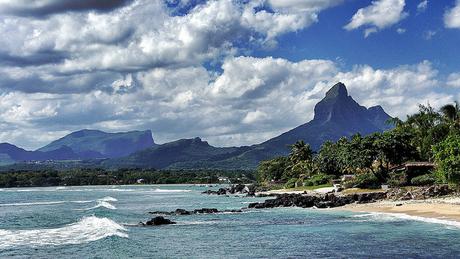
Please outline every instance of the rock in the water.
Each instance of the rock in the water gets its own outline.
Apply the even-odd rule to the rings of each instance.
[[[151,211],[153,212],[148,212],[149,214],[162,215],[171,215],[175,214],[175,212],[159,211]]]
[[[176,224],[176,222],[174,222],[161,216],[156,216],[158,217],[153,218],[145,223],[144,225],[148,226],[157,225],[161,225]]]
[[[190,215],[191,213],[191,212],[184,209],[176,209],[176,211],[174,213],[177,215]]]
[[[219,211],[215,208],[204,208],[200,209],[195,209],[193,213],[196,214],[209,214],[218,213]]]
[[[179,208],[172,212],[158,211],[149,212],[150,214],[161,215],[182,215],[201,214],[207,214],[226,213],[241,213],[242,211],[241,209],[237,209],[225,210],[219,211],[218,209],[214,208],[206,208],[196,209],[192,211],[184,210],[186,209],[181,209]]]

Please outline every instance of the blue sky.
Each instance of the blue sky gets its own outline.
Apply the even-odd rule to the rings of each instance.
[[[255,55],[262,57],[267,55],[286,58],[293,61],[318,58],[331,60],[338,59],[342,60],[345,67],[349,68],[356,64],[368,64],[376,68],[389,68],[404,64],[413,64],[427,59],[443,68],[441,73],[448,73],[460,70],[459,55],[454,55],[460,43],[460,33],[456,30],[448,29],[444,27],[443,15],[447,7],[455,5],[455,0],[429,1],[427,8],[424,12],[417,12],[417,6],[422,1],[406,1],[405,11],[409,13],[408,17],[388,28],[364,38],[362,30],[347,31],[342,28],[358,9],[368,5],[372,1],[356,0],[322,11],[319,15],[319,22],[301,31],[284,35],[279,38],[279,47],[269,51],[256,50]],[[429,31],[437,33],[430,39],[426,39]],[[401,34],[396,31],[400,28],[406,31]]]
[[[217,146],[247,145],[261,142],[308,121],[313,117],[313,107],[338,80],[345,83],[354,99],[365,106],[380,105],[391,115],[403,118],[409,113],[416,112],[419,102],[437,107],[460,99],[460,68],[458,48],[460,41],[460,1],[454,0],[166,0],[115,0],[111,1],[69,0],[40,0],[34,1],[13,0],[0,2],[0,33],[5,36],[0,39],[0,142],[9,142],[32,150],[73,131],[85,128],[98,129],[110,132],[151,129],[157,143],[199,136]]]

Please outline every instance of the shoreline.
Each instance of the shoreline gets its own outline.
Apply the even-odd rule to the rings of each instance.
[[[332,208],[332,210],[365,213],[383,213],[391,215],[399,215],[401,216],[406,215],[415,218],[427,219],[425,220],[433,219],[446,222],[451,221],[458,223],[457,227],[460,227],[460,197],[456,196],[448,196],[450,197],[439,198],[435,198],[423,200],[392,201],[387,200],[374,202],[375,203],[355,204],[350,204],[340,207]]]

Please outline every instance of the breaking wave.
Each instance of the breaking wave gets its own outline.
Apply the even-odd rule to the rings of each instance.
[[[93,216],[83,218],[79,221],[59,228],[25,230],[4,230],[0,229],[0,249],[21,246],[26,246],[35,247],[49,245],[57,246],[61,245],[80,244],[87,243],[113,236],[125,238],[129,237],[126,233],[127,229],[113,221],[107,218],[100,218]]]
[[[108,202],[114,202],[118,201],[117,199],[109,196],[96,200],[96,205],[92,207],[83,209],[75,209],[78,210],[85,210],[83,211],[90,210],[100,208],[104,208],[113,210],[117,209],[115,206]]]

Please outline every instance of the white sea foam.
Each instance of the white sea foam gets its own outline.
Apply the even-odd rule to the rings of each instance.
[[[74,209],[77,210],[85,210],[83,211],[90,210],[100,208],[104,208],[113,210],[117,209],[115,206],[108,202],[114,202],[118,201],[117,199],[109,196],[96,200],[96,205],[92,207],[83,209]]]
[[[33,247],[49,245],[59,245],[80,244],[87,243],[112,236],[116,236],[125,238],[129,237],[126,233],[127,229],[113,221],[107,218],[100,218],[93,216],[86,217],[77,222],[59,228],[24,230],[8,230],[0,229],[0,249],[21,246],[29,246]]]
[[[62,204],[66,202],[64,201],[45,201],[43,202],[38,202],[20,203],[12,203],[0,204],[0,207],[13,206],[25,206],[42,205],[47,205]]]
[[[60,186],[55,188],[57,189],[55,190],[64,190],[68,188],[61,186]]]
[[[117,199],[110,196],[107,196],[105,197],[97,200],[100,201],[110,202],[114,202],[118,201]]]
[[[118,209],[115,206],[107,202],[103,201],[97,201],[97,204],[94,206],[89,208],[81,209],[74,209],[77,210],[82,210],[87,211],[85,210],[90,210],[98,208],[105,208],[113,210]]]
[[[15,206],[37,206],[50,205],[54,205],[68,203],[87,203],[94,202],[90,200],[88,201],[82,200],[80,201],[44,201],[34,202],[16,203],[8,203],[0,204],[0,207]]]
[[[153,192],[162,193],[174,193],[187,192],[191,192],[191,190],[182,190],[166,189],[162,189],[156,188],[158,189],[153,190]]]
[[[390,213],[374,212],[370,212],[370,213],[355,215],[352,217],[361,218],[369,218],[373,220],[382,221],[408,220],[420,221],[428,223],[436,224],[440,224],[460,228],[460,222],[450,220],[446,219],[432,218],[427,217],[415,216],[410,215],[401,213]]]

